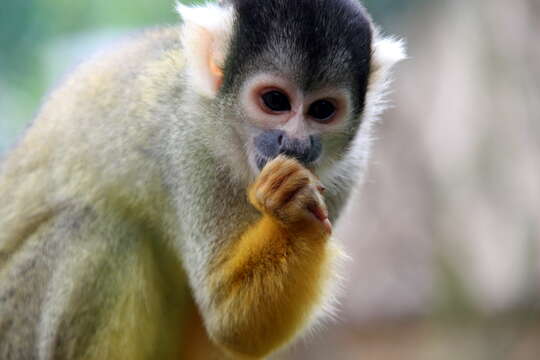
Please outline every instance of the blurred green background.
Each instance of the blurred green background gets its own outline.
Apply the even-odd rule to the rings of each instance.
[[[336,232],[354,259],[349,265],[339,320],[276,358],[297,359],[367,359],[384,360],[481,359],[540,360],[540,162],[540,0],[415,0],[371,0],[363,2],[386,33],[407,39],[409,59],[398,67],[391,97],[393,104],[379,127],[371,169],[361,194],[354,197]],[[179,22],[171,0],[77,0],[3,0],[0,7],[0,154],[16,141],[37,111],[43,96],[81,61],[140,28]]]

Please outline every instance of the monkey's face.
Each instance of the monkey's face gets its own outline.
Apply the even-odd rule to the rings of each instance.
[[[295,158],[309,168],[315,170],[327,153],[332,141],[346,132],[352,111],[352,106],[349,93],[346,89],[330,86],[312,91],[305,91],[297,82],[277,73],[260,73],[246,81],[240,91],[239,100],[243,114],[244,124],[248,128],[246,146],[250,165],[255,172],[262,170],[266,163],[281,154]]]
[[[187,73],[200,94],[215,100],[210,119],[223,118],[228,128],[218,131],[215,123],[210,131],[216,131],[215,147],[220,155],[224,153],[228,163],[240,173],[246,173],[247,164],[255,176],[269,161],[281,153],[295,158],[320,175],[344,157],[362,124],[371,66],[373,31],[369,19],[359,2],[350,0],[265,0],[265,7],[253,0],[230,0],[213,8],[212,14],[197,14],[196,10],[183,10],[188,18],[193,18],[196,24],[184,26],[184,47],[196,55],[189,65]],[[211,38],[208,31],[199,31],[213,18],[220,20],[210,26],[216,31],[215,38]],[[248,163],[238,164],[241,158]],[[234,127],[234,134],[228,131]]]
[[[319,175],[343,157],[361,125],[370,70],[372,31],[370,22],[362,8],[356,1],[321,0],[316,2],[309,0],[294,1],[276,0],[267,0],[264,7],[250,0],[229,0],[234,13],[227,55],[223,67],[220,95],[227,98],[223,103],[231,121],[240,123],[237,127],[251,169],[256,175],[267,162],[281,153],[295,158]]]
[[[179,5],[179,10],[185,22],[182,31],[182,43],[186,58],[185,76],[187,87],[203,100],[193,102],[198,119],[192,123],[202,127],[201,138],[220,160],[216,164],[228,169],[231,176],[246,183],[251,181],[270,160],[281,154],[296,158],[323,180],[331,181],[338,185],[344,182],[343,172],[354,173],[364,165],[369,148],[370,126],[382,108],[380,103],[389,69],[405,55],[400,41],[380,37],[359,0],[264,0],[264,7],[261,1],[249,0],[222,0],[219,5],[191,8]]]

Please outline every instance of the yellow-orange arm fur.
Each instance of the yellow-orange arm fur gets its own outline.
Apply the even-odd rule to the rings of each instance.
[[[323,286],[327,277],[330,256],[327,227],[307,209],[317,204],[326,213],[322,198],[318,192],[316,181],[309,172],[294,160],[278,158],[263,170],[257,181],[249,190],[250,202],[263,213],[262,218],[233,243],[214,265],[212,282],[213,307],[218,315],[207,319],[207,325],[214,340],[230,353],[242,358],[260,358],[289,341],[299,329],[306,325],[314,308],[320,301]]]

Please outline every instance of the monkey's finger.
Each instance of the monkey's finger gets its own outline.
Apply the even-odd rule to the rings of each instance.
[[[257,198],[260,203],[270,211],[275,210],[283,205],[291,199],[296,191],[309,183],[309,178],[301,173],[302,172],[294,168],[279,168],[276,174],[272,174],[266,181],[258,186],[257,193]]]
[[[323,221],[323,225],[328,235],[331,235],[333,231],[333,226],[330,220],[328,218]]]
[[[309,182],[309,177],[303,173],[300,165],[296,163],[292,163],[287,162],[282,166],[276,169],[274,173],[268,178],[265,185],[269,191],[273,193],[281,191],[281,189],[288,188],[291,186],[291,180],[299,178],[305,179],[305,181],[299,181],[299,186],[303,186]]]
[[[328,215],[327,211],[318,204],[314,203],[308,205],[308,209],[315,217],[321,221],[328,219]]]
[[[271,161],[267,163],[261,172],[257,180],[257,184],[263,184],[267,182],[271,178],[283,172],[288,172],[292,170],[296,170],[300,168],[299,164],[295,159],[285,157],[284,155],[280,155]]]
[[[320,221],[321,221],[324,227],[328,234],[331,234],[332,230],[332,225],[328,217],[328,211],[320,190],[318,185],[316,185],[315,188],[317,190],[314,194],[312,202],[308,203],[307,207],[310,212]]]
[[[305,187],[310,183],[310,179],[308,175],[303,171],[296,171],[291,174],[281,182],[280,186],[274,191],[272,197],[272,201],[279,205],[283,205],[293,200],[295,196],[301,189]]]
[[[327,234],[332,234],[332,225],[328,218],[328,212],[322,196],[313,184],[308,186],[303,187],[293,195],[293,199],[285,205],[283,213],[288,215],[290,219],[301,217],[307,217],[314,221],[318,222]]]
[[[325,230],[328,234],[331,234],[333,229],[332,230],[332,225],[328,217],[328,215],[327,210],[322,208],[322,207],[317,204],[318,205],[312,205],[308,207],[308,209],[322,224]]]

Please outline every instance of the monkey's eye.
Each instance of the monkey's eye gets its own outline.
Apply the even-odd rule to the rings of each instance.
[[[311,104],[308,110],[308,115],[315,119],[316,121],[321,122],[327,122],[335,114],[336,110],[335,105],[331,102],[327,100],[318,100]]]
[[[281,92],[276,90],[272,90],[263,94],[261,97],[266,107],[270,110],[276,112],[291,111],[291,105],[288,96]]]

